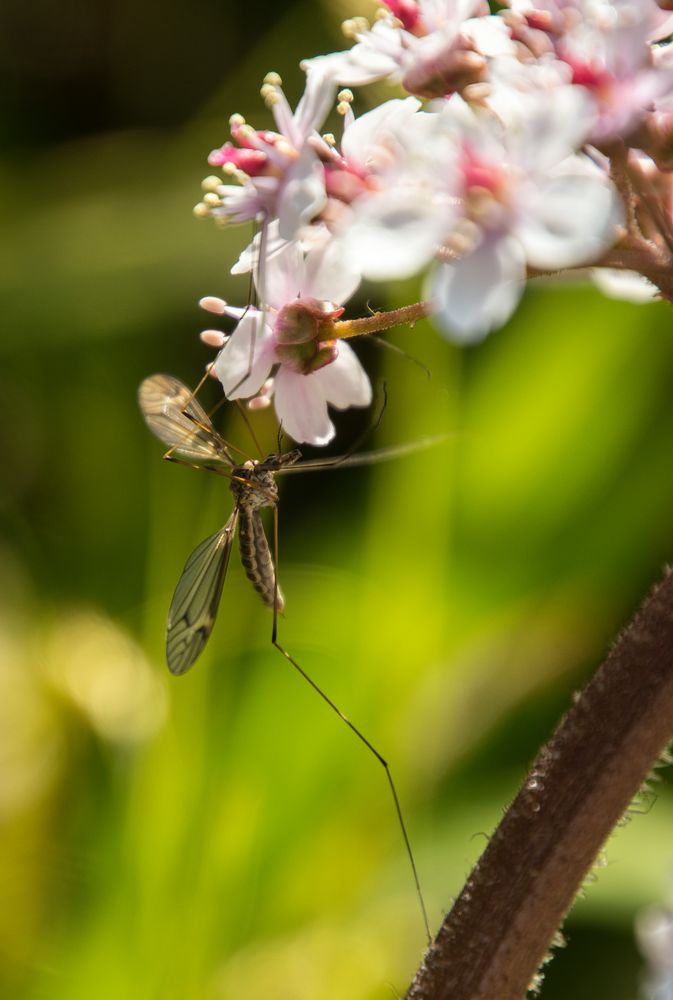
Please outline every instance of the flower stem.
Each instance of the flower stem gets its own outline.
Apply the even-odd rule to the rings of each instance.
[[[626,811],[673,734],[673,572],[669,571],[647,598],[585,690],[577,698],[535,763],[443,924],[408,993],[406,1000],[521,1000],[549,950],[555,934],[604,842]]]
[[[373,313],[369,316],[357,318],[352,320],[336,321],[333,327],[334,336],[339,339],[344,339],[369,334],[377,333],[399,325],[407,324],[412,325],[417,321],[430,315],[432,311],[431,302],[419,302],[393,310]]]

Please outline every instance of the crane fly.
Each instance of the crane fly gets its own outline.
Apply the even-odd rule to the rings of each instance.
[[[149,428],[169,448],[163,457],[176,462],[211,471],[229,478],[235,505],[225,525],[198,545],[188,558],[178,582],[169,608],[166,633],[166,653],[169,670],[176,675],[183,674],[191,668],[206,644],[214,626],[237,528],[242,565],[246,574],[265,605],[273,610],[272,644],[299,673],[377,759],[385,771],[412,871],[429,945],[432,939],[416,866],[397,793],[387,761],[364,735],[312,679],[277,639],[278,612],[284,609],[284,600],[277,581],[278,489],[275,478],[278,474],[366,464],[403,454],[436,441],[434,437],[411,445],[352,455],[324,461],[303,461],[300,450],[270,454],[262,462],[247,458],[237,462],[235,455],[242,452],[219,435],[206,412],[185,384],[173,376],[158,373],[145,379],[139,387],[139,406]],[[259,514],[262,508],[272,508],[274,525],[274,551],[273,555]]]

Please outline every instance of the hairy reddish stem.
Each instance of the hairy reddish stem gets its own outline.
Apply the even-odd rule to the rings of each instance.
[[[408,993],[407,1000],[521,1000],[550,947],[553,938],[607,836],[622,817],[673,733],[673,574],[669,571],[643,604],[585,690],[578,697],[539,756],[443,924]]]
[[[368,316],[350,320],[334,322],[334,334],[336,338],[344,339],[367,334],[378,333],[396,326],[407,324],[413,325],[417,321],[430,315],[432,310],[430,302],[419,302],[393,310],[376,312]]]

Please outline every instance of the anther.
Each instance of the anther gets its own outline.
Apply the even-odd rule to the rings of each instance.
[[[194,206],[193,210],[193,214],[198,218],[203,218],[207,217],[210,213],[210,208],[203,201]]]
[[[198,303],[200,307],[209,312],[216,314],[223,314],[227,306],[226,300],[213,296],[207,296],[200,299]]]
[[[220,349],[224,346],[228,338],[223,332],[218,330],[209,329],[201,332],[199,336],[202,343],[203,343],[207,346]]]
[[[216,192],[221,183],[220,179],[217,176],[209,175],[202,180],[201,185],[202,190],[206,192]]]
[[[354,38],[359,34],[366,33],[369,29],[369,23],[365,17],[355,17],[345,20],[342,24],[342,30],[344,35],[348,38]]]

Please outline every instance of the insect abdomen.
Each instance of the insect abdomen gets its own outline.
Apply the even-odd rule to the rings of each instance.
[[[240,509],[239,542],[242,563],[246,574],[267,607],[274,607],[275,575],[273,561],[259,511]],[[278,589],[277,606],[279,611],[283,611],[284,601],[281,593]]]

